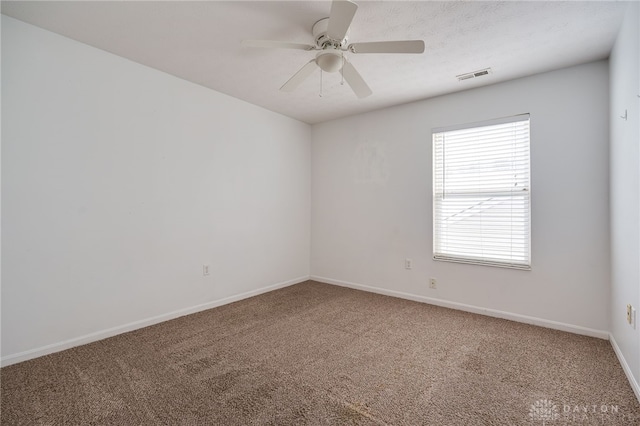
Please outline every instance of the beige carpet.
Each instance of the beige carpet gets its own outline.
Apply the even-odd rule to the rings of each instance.
[[[94,424],[133,425],[318,425],[322,424],[375,425],[640,425],[640,407],[608,341],[516,323],[314,282],[308,282],[84,346],[1,369],[1,425],[83,425]]]

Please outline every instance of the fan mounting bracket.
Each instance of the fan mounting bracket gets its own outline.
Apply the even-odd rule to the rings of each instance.
[[[327,31],[329,20],[328,16],[327,18],[323,18],[314,23],[312,27],[312,32],[317,47],[322,50],[329,49],[342,50],[346,50],[348,40],[349,32],[348,30],[343,40],[333,40],[327,36]]]

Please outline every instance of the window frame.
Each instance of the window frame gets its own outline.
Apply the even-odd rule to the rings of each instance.
[[[529,112],[512,116],[489,120],[443,127],[432,128],[432,138],[432,229],[433,237],[432,252],[434,260],[514,269],[530,271],[532,267],[531,246],[532,233],[531,214],[531,119]],[[444,179],[446,155],[441,153],[443,165],[439,168],[437,164],[438,158],[436,136],[449,132],[471,129],[479,129],[485,127],[506,124],[523,122],[526,121],[528,130],[526,142],[526,180],[527,186],[521,192],[503,190],[501,196],[510,196],[509,203],[513,203],[518,197],[526,203],[526,219],[523,226],[525,231],[518,235],[523,235],[526,242],[526,250],[521,250],[525,257],[522,261],[507,260],[489,256],[473,256],[473,254],[447,254],[442,247],[436,247],[442,237],[437,222],[442,220],[438,215],[438,203],[436,198],[439,194],[444,198],[446,193]],[[479,198],[487,196],[487,192],[469,190],[458,196],[475,196]],[[442,191],[438,187],[438,180],[436,174],[438,170],[442,170]],[[514,222],[512,217],[504,222],[511,227]],[[443,139],[442,146],[443,151],[446,143]]]

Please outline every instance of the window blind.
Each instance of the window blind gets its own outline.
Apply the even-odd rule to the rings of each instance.
[[[433,193],[434,259],[525,269],[530,269],[530,142],[529,115],[525,114],[502,119],[453,128],[433,129]]]

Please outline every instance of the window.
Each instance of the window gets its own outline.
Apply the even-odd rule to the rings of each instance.
[[[441,260],[525,269],[530,269],[530,193],[529,114],[485,122],[433,130],[433,203],[434,259]]]

